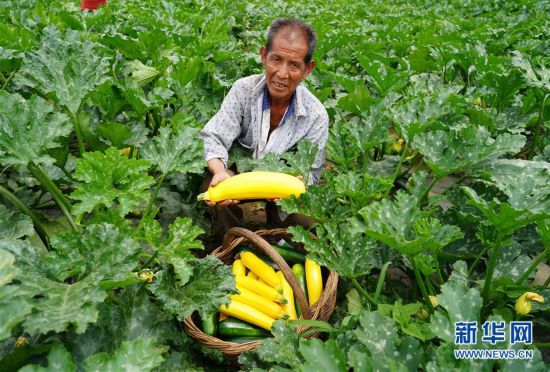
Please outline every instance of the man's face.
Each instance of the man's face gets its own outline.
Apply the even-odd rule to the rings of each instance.
[[[270,94],[273,99],[282,100],[289,100],[302,79],[306,77],[310,72],[314,65],[313,61],[306,65],[305,58],[308,49],[307,40],[301,33],[293,30],[282,29],[274,37],[271,50],[267,53],[266,48],[262,47],[260,51],[263,64],[266,70],[266,83]]]

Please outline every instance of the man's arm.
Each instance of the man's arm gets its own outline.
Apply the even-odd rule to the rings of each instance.
[[[241,125],[245,109],[246,89],[240,81],[237,81],[230,90],[226,96],[218,112],[214,115],[200,132],[200,136],[204,141],[205,153],[204,151],[205,160],[209,163],[208,167],[210,172],[220,170],[216,161],[211,169],[210,160],[217,159],[222,162],[225,170],[227,168],[228,152],[235,140],[241,134]]]

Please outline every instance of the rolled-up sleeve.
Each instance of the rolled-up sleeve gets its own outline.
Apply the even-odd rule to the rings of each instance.
[[[219,111],[212,117],[201,131],[200,136],[204,141],[204,156],[206,161],[216,158],[221,159],[227,169],[228,152],[236,138],[241,134],[241,124],[244,112],[244,104],[246,92],[244,88],[237,81],[229,91],[224,100]]]
[[[328,137],[329,116],[324,110],[319,116],[304,139],[309,141],[316,145],[318,150],[314,161],[311,168],[308,180],[308,184],[318,184],[321,177],[321,173],[324,167],[326,159],[326,150],[325,148]]]

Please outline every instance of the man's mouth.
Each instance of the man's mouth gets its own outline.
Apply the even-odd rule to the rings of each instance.
[[[273,85],[278,88],[282,89],[287,88],[287,85],[281,83],[275,82],[273,82]]]

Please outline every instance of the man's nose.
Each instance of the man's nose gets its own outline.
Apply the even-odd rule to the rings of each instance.
[[[284,63],[280,65],[277,71],[277,76],[281,78],[287,78],[289,74],[289,70],[288,66]]]

